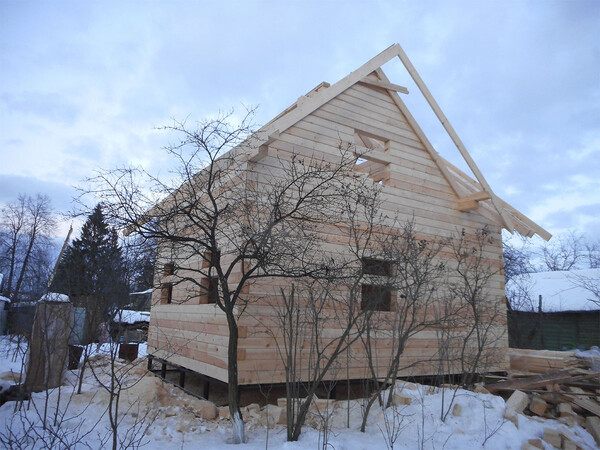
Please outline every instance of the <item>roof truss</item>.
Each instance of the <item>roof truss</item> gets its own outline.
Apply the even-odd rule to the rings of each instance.
[[[458,198],[458,209],[462,211],[470,211],[478,208],[481,201],[489,200],[493,209],[506,229],[511,233],[520,228],[515,226],[514,219],[517,219],[520,225],[526,225],[545,239],[549,239],[551,235],[510,206],[510,212],[507,204],[496,196],[454,129],[402,48],[399,44],[394,44],[333,85],[322,83],[312,91],[258,131],[256,136],[264,136],[259,139],[258,145],[254,142],[253,148],[248,156],[251,161],[257,161],[267,154],[265,147],[277,136],[353,85],[359,83],[386,90],[394,102],[406,117],[409,123],[444,176]],[[479,183],[478,192],[468,191],[453,175],[448,168],[447,163],[435,150],[398,94],[398,92],[407,94],[408,90],[404,87],[391,83],[380,67],[395,57],[398,57],[448,134]],[[368,77],[373,72],[379,78]]]

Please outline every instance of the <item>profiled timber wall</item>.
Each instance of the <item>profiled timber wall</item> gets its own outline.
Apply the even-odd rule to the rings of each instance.
[[[386,90],[355,84],[287,130],[268,146],[271,154],[254,165],[258,174],[252,178],[257,183],[266,182],[278,168],[277,155],[288,153],[310,156],[323,155],[334,159],[339,153],[340,144],[355,143],[356,132],[368,133],[386,142],[386,150],[379,153],[378,158],[384,160],[388,175],[382,182],[385,213],[405,221],[414,220],[416,231],[431,238],[455,236],[463,230],[471,236],[487,225],[494,243],[487,246],[485,263],[499,270],[488,285],[489,301],[504,305],[504,278],[502,274],[502,250],[499,224],[476,211],[462,212],[457,209],[457,197],[445,177]],[[150,350],[157,356],[190,369],[226,382],[228,329],[224,314],[214,304],[159,304],[159,293],[154,293],[149,336]],[[283,368],[274,338],[265,332],[264,321],[268,321],[269,307],[259,301],[251,304],[239,321],[239,379],[241,384],[276,383],[285,381]],[[439,350],[436,330],[426,330],[411,338],[403,355],[402,367],[424,360],[402,375],[419,375],[436,373],[438,367],[429,362]],[[357,379],[369,377],[364,352],[359,345],[354,345],[349,360],[339,359],[343,369],[330,372],[330,379]],[[276,297],[280,287],[286,287],[287,280],[265,280],[249,285],[247,295],[251,298]],[[325,245],[338,252],[345,245],[338,232],[324,225],[320,233]],[[382,374],[392,350],[392,339],[381,337],[376,343]],[[498,353],[502,354],[508,346],[506,336],[496,343]],[[334,339],[339,333],[339,329],[332,325],[326,332]],[[506,315],[498,319],[498,328],[506,328]],[[452,258],[447,252],[439,258]],[[501,362],[495,369],[506,368]]]

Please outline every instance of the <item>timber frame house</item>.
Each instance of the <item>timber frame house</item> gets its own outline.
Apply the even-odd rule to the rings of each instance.
[[[455,234],[457,229],[475,230],[488,227],[496,245],[488,251],[490,263],[502,268],[501,229],[530,237],[537,234],[548,241],[550,234],[496,195],[473,160],[462,142],[399,44],[394,44],[333,85],[321,83],[254,134],[255,142],[251,148],[238,149],[237,155],[257,167],[285,152],[332,152],[338,150],[340,140],[363,150],[362,162],[356,164],[356,170],[367,174],[376,183],[382,184],[387,206],[393,212],[406,219],[413,217],[417,227],[432,236]],[[219,381],[227,383],[227,349],[228,329],[225,317],[211,298],[211,280],[206,280],[208,294],[193,302],[176,304],[178,287],[165,282],[175,269],[168,263],[155,269],[155,285],[166,286],[153,292],[148,346],[151,357]],[[441,157],[433,147],[399,95],[409,93],[406,88],[392,83],[380,67],[397,56],[401,61],[449,135],[474,175],[473,179]],[[267,337],[258,337],[261,325],[244,315],[239,321],[238,375],[240,385],[284,382],[285,378],[274,343]],[[432,355],[436,350],[435,331],[423,331],[409,341],[404,357],[407,362]],[[499,270],[493,277],[490,290],[495,301],[505,303],[503,271]],[[355,359],[348,371],[350,379],[370,378],[364,364]],[[252,285],[249,291],[265,292],[266,287],[259,282]],[[430,375],[432,369],[425,366],[412,375]],[[506,336],[498,347],[500,352],[509,346]],[[333,377],[346,380],[346,368]]]

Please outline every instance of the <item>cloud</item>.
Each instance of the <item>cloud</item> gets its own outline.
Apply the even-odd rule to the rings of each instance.
[[[0,174],[0,203],[7,203],[16,200],[19,194],[24,194],[34,196],[38,193],[48,195],[51,200],[52,206],[57,212],[66,213],[72,208],[72,200],[77,195],[77,191],[73,187],[63,183],[52,181],[47,181],[34,177],[28,177],[17,175]]]
[[[94,4],[67,2],[57,6],[41,2],[0,2],[0,144],[2,177],[15,176],[11,184],[59,183],[75,184],[98,168],[130,164],[143,165],[153,172],[169,169],[162,149],[170,135],[154,130],[174,118],[196,120],[242,104],[260,105],[256,122],[265,123],[321,81],[335,82],[393,43],[400,42],[490,183],[510,203],[548,228],[568,226],[589,228],[593,222],[593,208],[599,203],[596,179],[600,179],[600,138],[596,119],[600,116],[600,44],[596,34],[600,16],[600,2],[551,2],[542,7],[529,1],[507,5],[490,2],[371,2],[368,9],[360,2],[268,2],[202,3],[106,2]],[[403,98],[439,153],[464,169],[464,162],[397,59],[384,66],[391,81],[408,86],[411,94]]]
[[[77,107],[64,98],[54,93],[24,93],[17,95],[5,93],[0,96],[0,103],[3,103],[5,108],[12,113],[30,114],[61,122],[72,123],[77,115],[78,111]]]
[[[598,228],[593,225],[600,222],[598,214],[600,210],[600,178],[593,178],[586,175],[578,174],[568,177],[565,184],[560,185],[550,185],[543,188],[548,194],[544,200],[529,210],[530,217],[539,223],[547,223],[549,228],[564,231],[568,229],[576,229],[583,232],[590,232],[598,235]]]

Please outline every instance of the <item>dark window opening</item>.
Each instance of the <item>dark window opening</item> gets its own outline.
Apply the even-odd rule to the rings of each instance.
[[[202,263],[202,268],[208,268],[213,267],[219,264],[220,260],[220,255],[221,257],[220,251],[219,251],[215,253],[209,252],[205,252],[204,257]]]
[[[391,311],[391,302],[392,292],[389,287],[363,284],[362,287],[361,307],[363,310],[384,311]]]
[[[389,261],[371,258],[362,258],[362,272],[364,275],[368,275],[385,276],[389,277],[393,276],[392,263],[393,262]]]
[[[212,277],[210,278],[206,278],[202,279],[202,297],[204,301],[201,301],[201,303],[209,304],[213,304],[217,303],[219,297],[218,282],[218,277]]]
[[[162,285],[161,290],[161,304],[171,304],[172,302],[172,296],[173,286],[171,283],[167,283]]]
[[[165,276],[173,275],[175,271],[175,266],[174,262],[169,262],[164,265],[164,269],[163,274]]]

